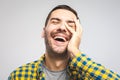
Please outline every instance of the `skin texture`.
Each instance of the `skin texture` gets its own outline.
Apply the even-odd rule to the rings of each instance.
[[[53,71],[57,71],[65,69],[67,65],[69,57],[70,58],[74,58],[77,54],[78,52],[79,54],[79,47],[81,39],[82,31],[82,30],[79,20],[77,20],[76,16],[70,11],[63,9],[58,9],[54,11],[53,11],[48,21],[47,26],[44,27],[43,36],[45,40],[46,47],[45,60],[45,66],[49,69]],[[58,41],[61,39],[62,39],[62,41]]]

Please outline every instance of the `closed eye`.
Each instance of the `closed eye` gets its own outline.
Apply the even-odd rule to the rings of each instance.
[[[68,26],[73,27],[75,27],[75,22],[73,21],[67,21]]]
[[[58,24],[60,22],[56,20],[52,20],[51,23],[54,24]]]
[[[61,20],[58,18],[51,18],[50,20],[52,24],[56,24],[60,23]]]

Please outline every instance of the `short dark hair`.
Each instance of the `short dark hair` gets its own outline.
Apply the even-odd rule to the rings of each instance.
[[[63,9],[71,11],[74,15],[75,13],[76,18],[78,19],[79,18],[77,13],[74,9],[67,5],[59,5],[57,6],[50,11],[47,17],[45,22],[45,26],[47,26],[47,24],[52,12],[58,9]]]

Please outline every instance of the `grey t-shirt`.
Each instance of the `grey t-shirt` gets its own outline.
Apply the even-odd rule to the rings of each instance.
[[[59,71],[52,71],[45,67],[45,66],[43,67],[43,71],[45,74],[45,80],[69,80],[69,77],[66,71],[66,69]]]

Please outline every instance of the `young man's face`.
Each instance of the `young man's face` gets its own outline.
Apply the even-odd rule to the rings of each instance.
[[[72,36],[72,35],[66,27],[65,24],[69,25],[68,26],[73,28],[74,30],[75,28],[75,24],[74,19],[76,19],[76,16],[70,11],[63,9],[58,9],[54,11],[53,11],[48,21],[47,25],[44,30],[44,34],[45,38],[44,36],[45,39],[46,49],[49,54],[49,52],[52,53],[56,53],[60,54],[68,52],[67,51],[67,47],[70,40]]]

